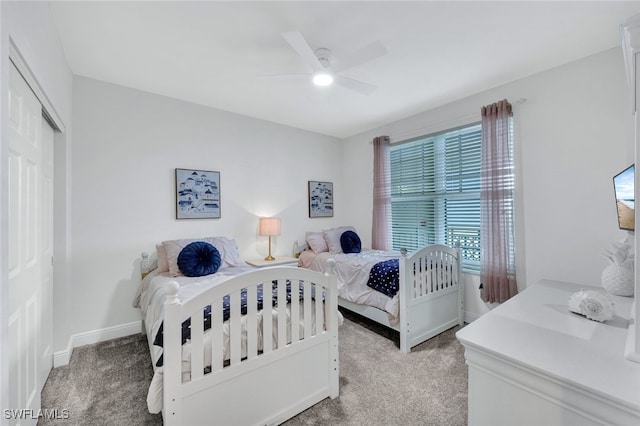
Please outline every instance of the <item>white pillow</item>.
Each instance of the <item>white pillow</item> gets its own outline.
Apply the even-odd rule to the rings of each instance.
[[[329,251],[326,241],[322,232],[307,232],[305,237],[306,241],[311,249],[315,254]]]
[[[169,240],[162,243],[165,249],[168,263],[169,274],[174,277],[183,275],[180,270],[177,264],[178,257],[183,248],[189,244],[196,241],[203,241],[212,244],[219,252],[221,256],[222,262],[220,269],[231,266],[241,266],[245,264],[240,261],[238,250],[235,240],[229,239],[225,237],[206,237],[204,238],[173,240]]]
[[[351,226],[344,226],[333,229],[323,230],[323,235],[328,247],[329,252],[333,254],[339,253],[343,252],[341,247],[340,238],[342,234],[348,230],[354,231],[355,233],[355,228]]]
[[[166,250],[163,244],[162,243],[160,244],[156,244],[157,260],[158,264],[158,268],[157,268],[159,273],[169,271],[169,267],[167,255]]]

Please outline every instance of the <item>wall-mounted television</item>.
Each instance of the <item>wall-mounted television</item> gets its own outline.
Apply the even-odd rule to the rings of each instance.
[[[613,181],[616,200],[619,229],[634,231],[635,227],[635,209],[634,204],[635,200],[634,191],[634,165],[632,165],[621,172],[614,176]]]

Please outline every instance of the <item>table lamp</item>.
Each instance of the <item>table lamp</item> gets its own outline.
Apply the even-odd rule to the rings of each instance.
[[[269,253],[265,260],[268,261],[272,261],[276,259],[271,255],[271,237],[280,235],[280,218],[259,218],[259,235],[269,237]]]

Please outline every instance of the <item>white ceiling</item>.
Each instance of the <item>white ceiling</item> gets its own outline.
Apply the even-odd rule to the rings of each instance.
[[[640,2],[585,1],[561,2],[438,2],[434,1],[280,2],[224,2],[214,1],[180,2],[78,2],[53,1],[51,9],[72,73],[341,138],[353,135],[482,91],[619,45],[619,24],[621,20],[640,12]],[[300,31],[313,48],[326,47],[333,51],[334,63],[374,41],[380,40],[388,51],[387,55],[346,71],[344,75],[376,85],[378,89],[368,97],[339,86],[319,88],[304,80],[265,80],[258,75],[282,73],[304,73],[310,70],[279,34],[286,31]]]

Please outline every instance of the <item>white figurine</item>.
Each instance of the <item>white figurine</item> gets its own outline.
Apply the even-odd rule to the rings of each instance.
[[[581,290],[571,295],[568,303],[570,311],[586,316],[589,319],[602,322],[612,319],[615,313],[614,304],[607,294],[597,291],[580,289]]]

